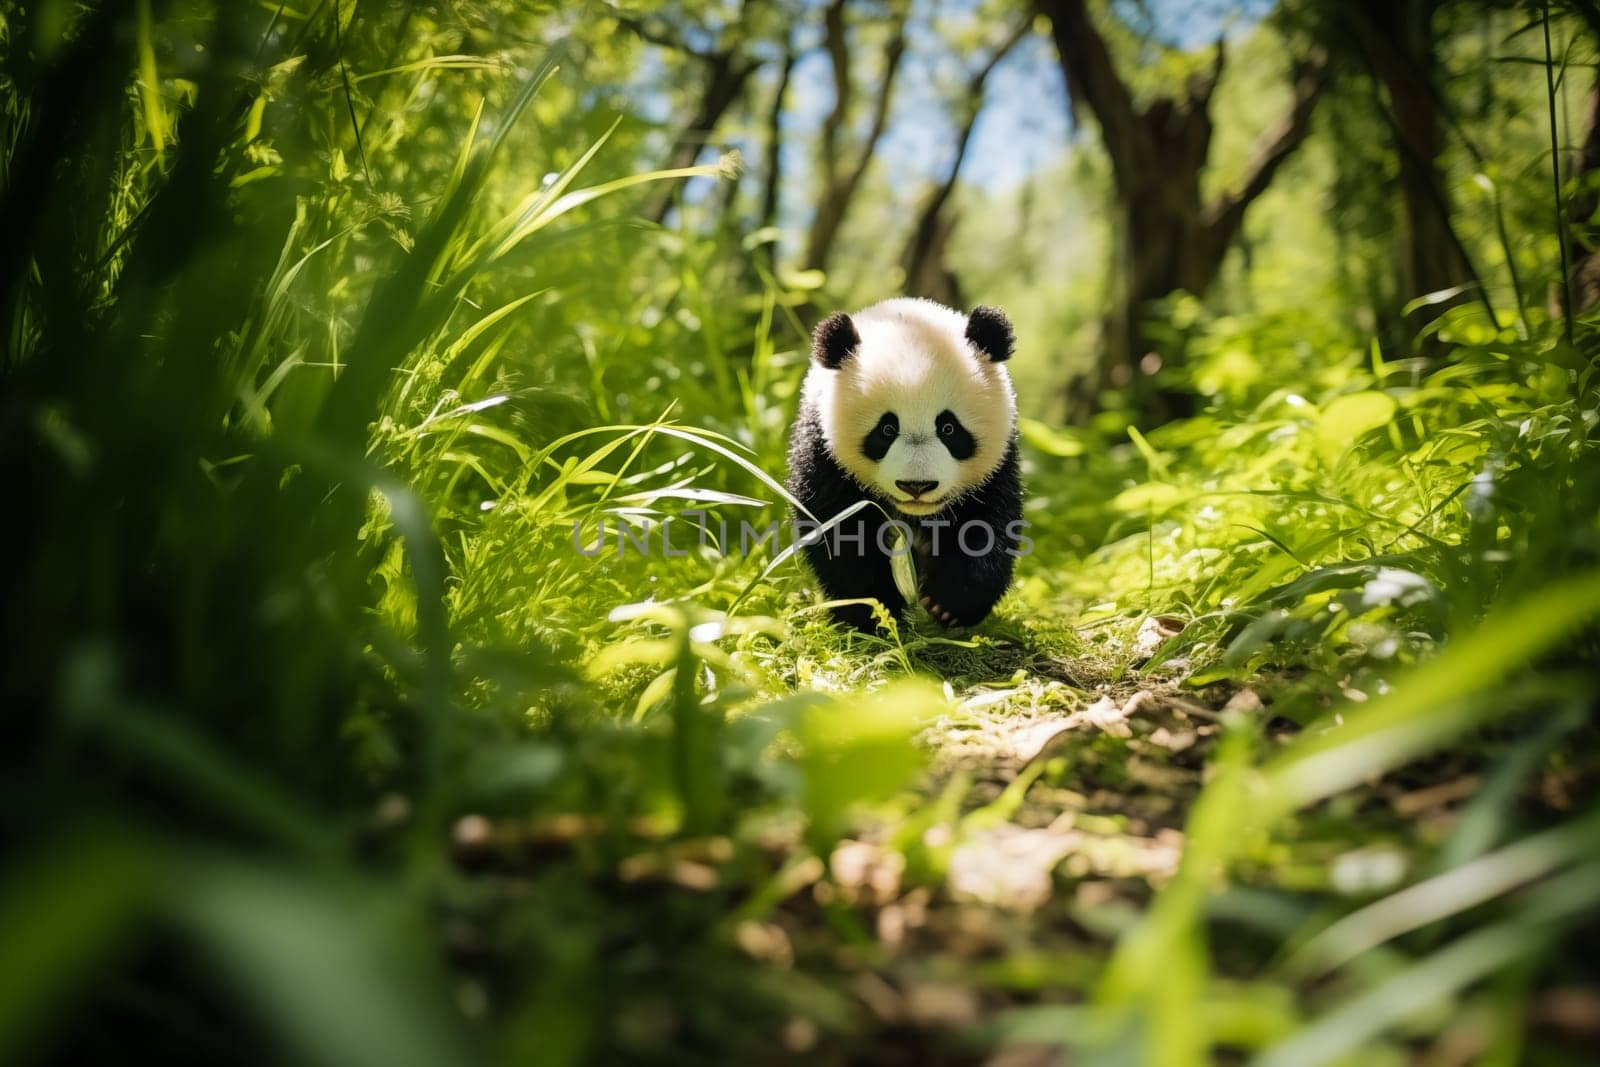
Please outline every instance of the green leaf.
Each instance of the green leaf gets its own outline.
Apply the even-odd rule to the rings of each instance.
[[[1491,614],[1478,628],[1457,640],[1382,698],[1343,712],[1339,723],[1319,731],[1309,731],[1265,768],[1271,794],[1286,811],[1333,794],[1390,769],[1446,741],[1504,708],[1500,702],[1475,698],[1491,693],[1498,683],[1600,611],[1600,571],[1591,571],[1554,585]]]
[[[805,710],[797,731],[804,750],[802,765],[812,832],[821,842],[832,841],[843,831],[847,812],[860,803],[886,799],[907,785],[923,766],[923,757],[913,743],[913,737],[937,715],[946,703],[942,691],[926,682],[910,681],[893,685],[878,693],[853,696]]]
[[[1082,455],[1086,450],[1083,441],[1066,430],[1056,428],[1035,419],[1022,418],[1017,421],[1023,442],[1042,452],[1055,457],[1068,458]]]
[[[122,837],[102,833],[76,836],[46,853],[33,856],[24,867],[9,869],[0,892],[0,931],[4,931],[6,982],[0,985],[0,1061],[19,1062],[20,1053],[51,1013],[131,929],[138,912],[150,904],[160,876],[153,848]]]
[[[1330,465],[1346,452],[1367,432],[1388,424],[1393,418],[1398,405],[1386,392],[1366,391],[1338,397],[1323,409],[1315,429],[1315,438],[1319,454]]]
[[[396,922],[392,901],[363,885],[318,880],[273,869],[224,861],[203,861],[185,894],[179,916],[197,935],[238,991],[250,1000],[305,1062],[338,1067],[428,1067],[439,1064],[472,1062],[453,1018],[438,975],[431,972],[423,929]]]

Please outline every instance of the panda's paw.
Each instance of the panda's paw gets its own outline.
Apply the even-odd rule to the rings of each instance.
[[[929,595],[925,594],[920,598],[920,603],[934,618],[946,627],[959,627],[966,624],[956,614],[944,608]]]

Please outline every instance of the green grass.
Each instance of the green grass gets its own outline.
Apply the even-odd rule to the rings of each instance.
[[[1533,306],[1502,328],[1468,307],[1440,321],[1449,360],[1381,362],[1338,314],[1211,318],[1195,306],[1174,314],[1206,410],[1149,432],[1024,427],[1033,553],[993,619],[954,634],[917,615],[875,638],[836,631],[793,558],[692,548],[679,559],[577,551],[573,530],[708,510],[737,526],[781,518],[784,436],[807,351],[795,310],[813,295],[778,288],[739,242],[636,223],[636,187],[685,177],[640,166],[647,132],[596,102],[580,66],[532,44],[467,55],[460,26],[386,14],[310,22],[291,7],[184,21],[185,4],[76,12],[58,40],[45,20],[6,15],[3,467],[21,547],[5,608],[4,699],[15,733],[4,768],[0,1053],[199,1055],[247,1046],[255,1058],[351,1064],[768,1057],[975,1060],[1003,1041],[1048,1040],[1091,1062],[1395,1062],[1465,1042],[1490,1062],[1577,1054],[1528,1018],[1553,990],[1592,988],[1594,759],[1600,511],[1593,321],[1564,330]],[[524,41],[516,13],[497,13],[505,41]]]

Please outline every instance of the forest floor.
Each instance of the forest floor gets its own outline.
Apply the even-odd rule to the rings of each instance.
[[[509,644],[564,641],[583,679],[507,711],[528,723],[526,796],[457,823],[457,859],[501,879],[463,905],[463,971],[482,980],[472,1003],[513,1004],[519,990],[495,976],[536,959],[563,1017],[598,1019],[581,1038],[623,1059],[745,1060],[777,1039],[789,1060],[828,1063],[1043,1063],[1067,1049],[1126,1064],[1159,1044],[1166,1062],[1207,1062],[1212,1052],[1294,1066],[1383,1050],[1389,1063],[1411,1062],[1423,1033],[1452,1065],[1546,1025],[1564,1050],[1594,1037],[1594,984],[1579,952],[1561,954],[1547,988],[1530,991],[1527,1027],[1499,986],[1480,992],[1453,954],[1481,951],[1484,937],[1508,960],[1579,923],[1593,890],[1574,873],[1525,906],[1527,848],[1558,873],[1588,856],[1600,750],[1582,745],[1593,688],[1590,648],[1575,636],[1600,600],[1600,576],[1552,584],[1592,521],[1588,490],[1549,494],[1543,467],[1587,472],[1566,405],[1505,385],[1501,412],[1484,414],[1477,398],[1494,384],[1481,376],[1471,391],[1407,391],[1405,420],[1388,392],[1337,385],[1318,403],[1279,391],[1237,421],[1216,414],[1169,426],[1081,465],[1061,434],[1036,440],[1028,512],[1038,545],[996,613],[971,630],[943,630],[918,609],[884,635],[840,632],[797,563],[702,555],[656,570],[642,556],[585,558],[566,552],[571,526],[518,519],[538,509],[494,508],[456,607]],[[561,961],[579,927],[593,949]],[[1463,499],[1485,485],[1484,470],[1498,471],[1493,497]]]
[[[965,641],[937,636],[912,660],[916,669],[942,678],[952,707],[917,738],[930,759],[912,807],[843,839],[826,860],[789,868],[791,897],[764,920],[743,923],[736,937],[744,950],[777,965],[835,977],[849,990],[857,1015],[847,1028],[872,1033],[870,1062],[971,1062],[1018,1067],[1060,1063],[1066,1031],[1092,1025],[1076,1008],[1093,1000],[1121,937],[1148,917],[1151,901],[1175,876],[1185,849],[1185,829],[1227,721],[1249,718],[1269,751],[1302,731],[1296,722],[1273,713],[1271,693],[1295,683],[1292,674],[1260,673],[1252,683],[1187,684],[1189,663],[1177,657],[1144,675],[1137,669],[1184,628],[1179,619],[1151,616],[1136,627],[1126,647],[1111,639],[1096,653],[1058,647],[1057,631],[1007,628],[1010,637]],[[1481,782],[1466,763],[1446,758],[1348,791],[1336,816],[1299,827],[1280,853],[1281,867],[1238,870],[1227,894],[1220,877],[1209,910],[1230,938],[1212,951],[1218,977],[1246,979],[1284,960],[1279,940],[1307,917],[1249,888],[1302,888],[1362,895],[1397,882],[1425,842],[1442,839]],[[804,1056],[817,1038],[813,1024],[798,1015],[783,1032],[788,1051]],[[1312,700],[1324,706],[1363,694],[1347,688]]]
[[[909,673],[943,687],[915,740],[923,770],[897,800],[859,812],[821,852],[791,809],[772,819],[757,814],[729,836],[654,838],[648,827],[602,865],[616,865],[590,886],[637,907],[643,892],[669,915],[702,914],[719,942],[776,981],[789,1008],[778,1032],[786,1057],[806,1062],[1049,1064],[1094,1024],[1094,1007],[1130,931],[1150,925],[1153,902],[1181,871],[1197,801],[1217,772],[1219,741],[1243,723],[1259,760],[1303,737],[1304,709],[1359,705],[1368,698],[1346,678],[1269,668],[1210,681],[1170,647],[1186,625],[1170,615],[1083,624],[1061,605],[1017,596],[1002,614],[973,631],[944,631],[918,615],[894,639],[846,637],[808,610],[796,613],[788,640],[767,644],[767,672],[800,696],[874,688]],[[1481,761],[1453,752],[1372,777],[1203,876],[1209,965],[1223,992],[1207,1001],[1218,1030],[1260,1044],[1300,1017],[1289,991],[1308,975],[1296,954],[1308,924],[1330,900],[1367,901],[1423,871],[1481,786]],[[457,857],[481,870],[485,835],[508,848],[492,866],[515,879],[537,872],[552,843],[582,855],[598,824],[474,825]],[[1550,811],[1566,810],[1579,767],[1549,768],[1532,786]],[[750,1043],[772,1039],[771,1025],[748,1020]],[[647,1010],[643,1019],[617,1024],[646,1032],[664,1024]]]
[[[827,877],[811,886],[812,899],[780,912],[786,940],[833,957],[874,1024],[912,1041],[902,1052],[907,1063],[947,1057],[947,1038],[961,1033],[986,1042],[995,1036],[985,1025],[1001,1011],[1034,1001],[1039,989],[1088,988],[1103,969],[1116,937],[1133,923],[1178,868],[1189,810],[1203,783],[1203,769],[1227,711],[1266,714],[1254,689],[1216,685],[1203,690],[1183,689],[1179,670],[1158,677],[1116,676],[1104,663],[1003,642],[963,664],[968,672],[949,686],[957,706],[918,737],[929,756],[929,771],[920,789],[927,811],[916,822],[924,848],[942,853],[943,885],[906,877],[904,824],[888,823],[841,843],[829,859]],[[837,895],[863,919],[863,935],[845,951],[811,905]],[[1058,1062],[1059,1045],[1029,1039],[1024,1031],[985,1061],[1010,1067]],[[1151,618],[1142,632],[1146,655],[1182,624]],[[803,1052],[806,1027],[785,1037]],[[752,945],[772,939],[747,934]]]

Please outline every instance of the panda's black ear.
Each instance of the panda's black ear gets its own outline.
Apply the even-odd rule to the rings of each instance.
[[[860,337],[853,322],[847,313],[837,312],[822,320],[813,330],[813,359],[825,368],[836,370],[852,355],[861,343]]]
[[[1013,354],[1015,342],[1014,330],[1010,321],[1002,310],[994,307],[979,305],[971,311],[965,335],[978,351],[996,363],[1008,360]]]

